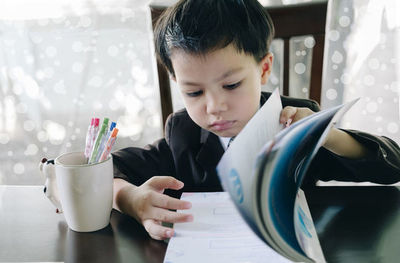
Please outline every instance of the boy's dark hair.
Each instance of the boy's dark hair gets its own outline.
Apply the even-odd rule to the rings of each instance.
[[[173,6],[167,9],[160,17],[155,27],[155,44],[157,57],[162,64],[166,67],[170,74],[175,76],[170,57],[172,49],[179,49],[189,53],[203,55],[211,51],[226,47],[231,43],[240,52],[244,52],[253,56],[257,62],[261,61],[264,56],[268,53],[270,44],[274,34],[274,29],[272,21],[270,17],[261,4],[256,0],[181,0]]]

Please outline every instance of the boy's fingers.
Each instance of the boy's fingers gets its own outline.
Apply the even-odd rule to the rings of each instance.
[[[157,222],[151,219],[148,219],[143,221],[143,226],[144,226],[146,230],[153,239],[162,240],[172,237],[174,234],[174,230],[171,228],[165,227],[161,225]]]
[[[177,190],[181,189],[184,185],[183,182],[180,181],[173,177],[169,176],[155,176],[151,178],[146,182],[149,184],[149,185],[159,191],[161,191],[165,189],[170,189]]]
[[[150,218],[158,221],[172,223],[185,222],[189,222],[193,221],[193,217],[191,214],[187,214],[179,213],[160,208],[153,208],[149,216]]]
[[[295,115],[296,115],[297,111],[298,108],[290,106],[286,106],[281,112],[280,117],[280,123],[285,124],[290,120],[293,120]]]
[[[188,209],[192,206],[190,202],[177,199],[164,194],[158,193],[154,193],[154,198],[152,198],[152,205],[158,207],[168,209],[177,210],[181,210]]]
[[[296,115],[296,121],[304,118],[308,116],[313,114],[314,112],[308,108],[304,107],[302,108],[298,108],[298,113]]]

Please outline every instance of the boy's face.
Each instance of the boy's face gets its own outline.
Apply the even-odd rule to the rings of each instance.
[[[271,71],[273,57],[269,52],[260,63],[256,62],[253,56],[238,52],[231,44],[227,47],[213,51],[202,56],[190,54],[180,50],[174,50],[172,54],[171,59],[175,74],[175,80],[180,88],[185,106],[189,115],[194,122],[201,127],[212,132],[218,136],[227,137],[236,136],[253,116],[259,108],[260,99],[261,85],[266,83]]]

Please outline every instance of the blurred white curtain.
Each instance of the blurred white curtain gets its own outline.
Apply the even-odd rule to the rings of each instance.
[[[360,97],[360,101],[346,114],[341,124],[344,128],[357,129],[380,135],[385,135],[400,143],[400,109],[399,105],[400,89],[400,0],[331,0],[328,5],[328,13],[325,46],[323,84],[321,103],[323,108],[328,108]]]
[[[65,151],[82,151],[84,147],[86,132],[91,117],[108,118],[116,122],[120,131],[115,149],[131,145],[142,146],[162,136],[161,118],[157,76],[156,72],[150,13],[146,1],[56,1],[50,0],[32,1],[28,0],[18,1],[2,1],[0,16],[0,184],[42,184],[44,179],[39,176],[37,166],[42,157],[53,158]]]

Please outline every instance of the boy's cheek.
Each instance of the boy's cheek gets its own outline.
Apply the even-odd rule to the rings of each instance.
[[[186,109],[188,113],[190,118],[198,125],[203,128],[207,128],[205,127],[207,123],[206,116],[206,115],[200,112],[203,112],[199,109],[195,107],[189,107],[191,106],[187,107],[186,108]]]

